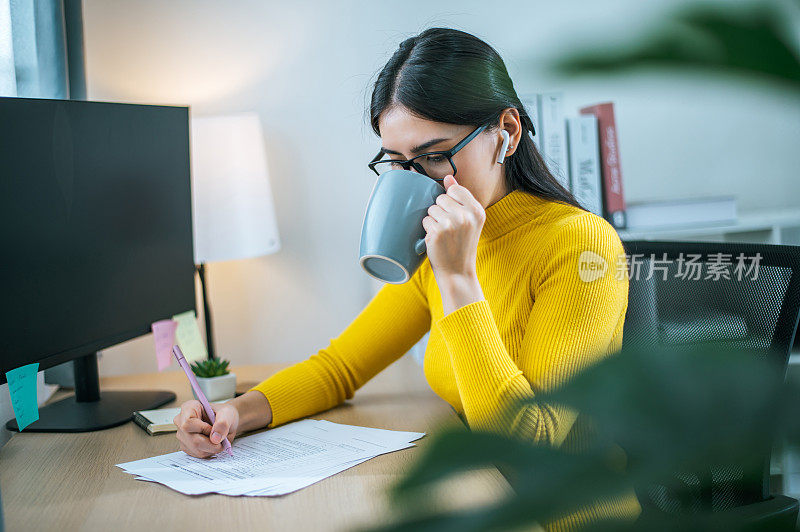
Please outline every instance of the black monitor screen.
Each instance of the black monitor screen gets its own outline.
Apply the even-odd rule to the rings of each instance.
[[[150,332],[150,323],[195,308],[188,118],[188,108],[94,102],[15,98],[0,98],[0,292],[2,299],[0,319],[0,383],[5,382],[5,371],[37,361],[42,369]]]

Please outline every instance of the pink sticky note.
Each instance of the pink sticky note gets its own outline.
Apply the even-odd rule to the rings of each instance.
[[[175,343],[175,335],[178,323],[171,319],[165,319],[152,323],[151,327],[154,337],[156,354],[158,365],[158,370],[162,371],[170,365],[172,360],[172,347]]]

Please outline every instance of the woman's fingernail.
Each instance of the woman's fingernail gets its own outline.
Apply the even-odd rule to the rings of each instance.
[[[217,432],[212,432],[210,439],[212,440],[212,443],[218,443],[220,442],[222,438],[221,435]]]

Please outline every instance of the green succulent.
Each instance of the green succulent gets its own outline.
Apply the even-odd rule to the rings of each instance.
[[[191,369],[197,377],[206,378],[221,376],[229,374],[228,368],[229,361],[216,358],[193,362],[191,366]]]

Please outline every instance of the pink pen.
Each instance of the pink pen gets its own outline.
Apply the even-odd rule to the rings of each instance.
[[[183,369],[187,376],[193,389],[195,394],[201,403],[212,425],[215,421],[215,414],[189,366],[178,345],[173,345],[173,352],[179,364]],[[226,436],[221,442],[225,451],[232,457],[232,449],[229,441]]]

